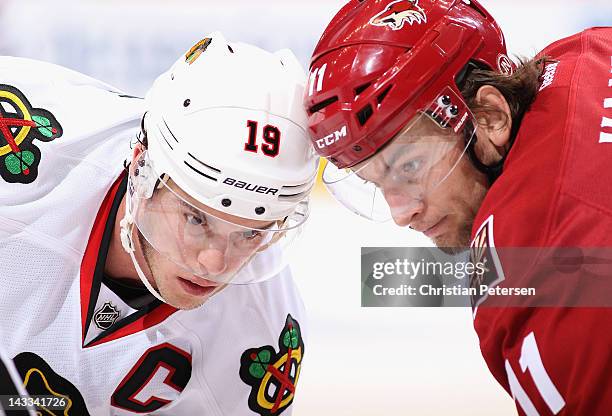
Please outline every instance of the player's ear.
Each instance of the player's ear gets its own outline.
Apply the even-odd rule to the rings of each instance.
[[[141,143],[138,143],[134,146],[132,158],[132,162],[135,162],[142,153],[146,150],[144,147]]]
[[[496,88],[489,85],[485,85],[480,88],[476,95],[476,104],[479,109],[476,113],[477,125],[476,133],[479,141],[489,142],[498,148],[502,148],[509,144],[512,126],[512,117],[509,105],[502,93]]]
[[[133,164],[138,158],[147,148],[148,143],[144,120],[145,122],[146,112],[141,119],[141,130],[137,137],[137,142],[134,147],[132,158]]]
[[[141,156],[146,150],[146,148],[144,144],[139,139],[137,143],[135,144],[133,149],[131,162],[129,164],[129,169],[130,173],[133,173],[136,168],[137,170],[138,162],[138,161]]]

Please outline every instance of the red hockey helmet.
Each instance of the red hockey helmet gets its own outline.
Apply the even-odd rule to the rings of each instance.
[[[352,0],[339,11],[323,34],[315,50],[311,61],[309,87],[305,94],[305,104],[309,117],[309,128],[316,151],[339,168],[353,168],[376,154],[417,118],[426,115],[440,126],[460,134],[469,123],[471,114],[460,93],[457,82],[471,65],[510,74],[515,66],[507,56],[503,34],[491,15],[475,0]]]

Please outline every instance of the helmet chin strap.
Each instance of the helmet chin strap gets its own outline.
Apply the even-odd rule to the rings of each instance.
[[[159,300],[165,303],[167,303],[156,289],[152,286],[139,265],[135,257],[134,243],[132,238],[132,234],[134,226],[134,222],[129,201],[126,201],[126,212],[124,218],[120,221],[121,237],[121,242],[124,249],[130,256],[138,276],[149,292]]]
[[[480,161],[475,150],[475,145],[478,139],[475,133],[474,127],[470,125],[465,127],[464,131],[465,139],[467,146],[467,153],[473,165],[477,170],[486,175],[491,185],[493,185],[497,179],[501,176],[508,153],[499,161],[491,165],[486,165]]]

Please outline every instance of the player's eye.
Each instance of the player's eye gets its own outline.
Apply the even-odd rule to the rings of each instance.
[[[192,212],[183,213],[184,228],[184,232],[186,237],[195,238],[200,238],[207,234],[210,230],[205,217]]]
[[[248,230],[244,231],[238,231],[234,234],[233,243],[236,248],[243,250],[251,250],[257,247],[257,245],[261,242],[263,237],[263,233],[259,231],[255,230]]]
[[[259,231],[253,230],[249,230],[247,231],[243,231],[241,236],[243,240],[250,241],[256,240],[262,236],[262,233]]]
[[[206,218],[200,215],[193,213],[185,213],[184,216],[185,221],[189,226],[196,227],[204,227],[207,225]]]
[[[408,152],[401,157],[396,160],[391,170],[394,177],[401,178],[408,180],[416,178],[420,172],[423,168],[425,159],[419,152]]]
[[[423,164],[421,159],[414,159],[402,164],[401,169],[404,174],[411,175],[417,173],[421,168],[422,164]]]

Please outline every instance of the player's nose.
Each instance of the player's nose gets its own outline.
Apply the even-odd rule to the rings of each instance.
[[[223,273],[227,268],[227,264],[225,256],[225,251],[220,250],[216,248],[208,248],[199,252],[197,259],[200,265],[205,268],[209,275],[219,275]]]
[[[425,207],[423,200],[421,198],[409,195],[401,192],[387,191],[385,194],[385,198],[390,209],[391,215],[394,221],[398,226],[403,227],[409,226],[413,222],[416,217],[424,211]]]

